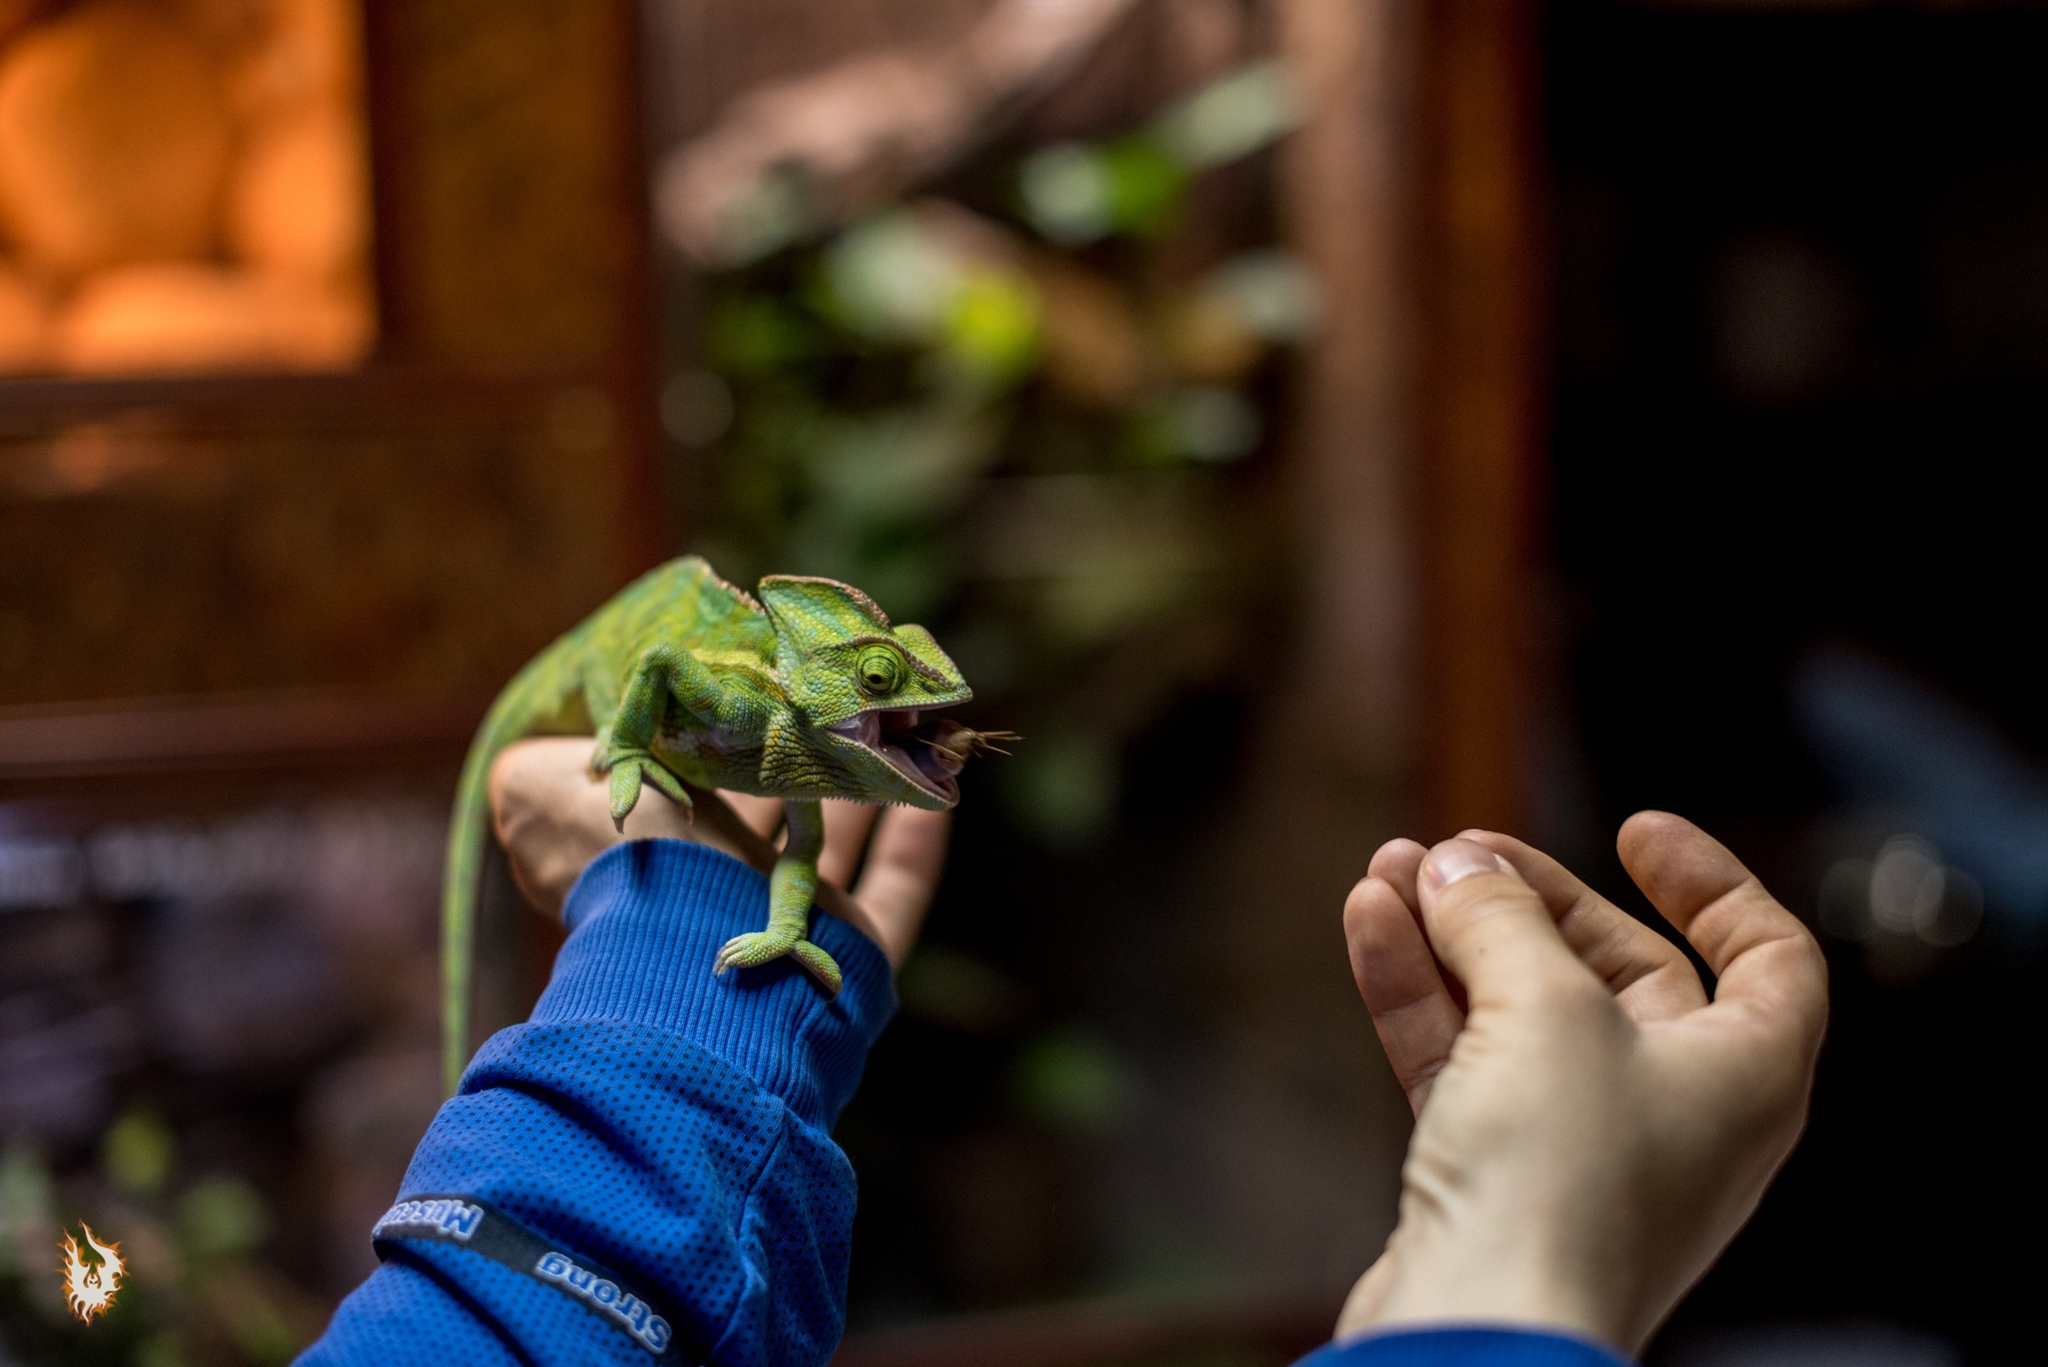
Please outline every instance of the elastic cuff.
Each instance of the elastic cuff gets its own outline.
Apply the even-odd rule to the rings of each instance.
[[[535,1025],[606,1019],[647,1025],[682,1036],[740,1069],[805,1119],[828,1128],[857,1085],[869,1049],[896,1009],[894,987],[887,959],[873,942],[845,922],[814,909],[808,937],[836,960],[844,976],[842,990],[833,999],[790,958],[714,976],[711,966],[719,949],[731,936],[764,928],[767,917],[768,877],[725,853],[678,839],[621,843],[591,862],[571,890],[562,913],[571,933],[558,953],[552,977],[530,1018]]]
[[[1295,1367],[1630,1367],[1631,1360],[1604,1345],[1556,1332],[1494,1327],[1466,1326],[1391,1331],[1325,1347],[1299,1361]]]

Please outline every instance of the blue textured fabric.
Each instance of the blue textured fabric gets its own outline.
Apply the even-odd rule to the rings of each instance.
[[[1301,1360],[1295,1367],[1629,1367],[1629,1360],[1604,1346],[1565,1335],[1497,1327],[1462,1326],[1376,1334],[1341,1345],[1330,1345]]]
[[[818,913],[810,933],[844,970],[844,989],[831,1001],[788,960],[715,978],[709,966],[726,938],[766,923],[767,879],[746,865],[700,846],[668,840],[621,844],[591,863],[564,907],[570,933],[531,1021],[489,1039],[427,1133],[397,1195],[462,1194],[483,1198],[558,1247],[602,1263],[673,1316],[684,1351],[714,1363],[761,1367],[824,1363],[841,1337],[854,1175],[827,1131],[858,1082],[867,1052],[896,1005],[888,965],[876,946],[848,925]],[[323,1338],[300,1359],[307,1365],[481,1362],[651,1364],[644,1349],[566,1294],[457,1245],[411,1239],[341,1305]]]

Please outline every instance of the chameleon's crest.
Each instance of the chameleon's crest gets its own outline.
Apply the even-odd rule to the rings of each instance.
[[[781,642],[796,656],[830,657],[849,648],[877,642],[894,643],[906,657],[910,675],[921,687],[898,701],[903,705],[936,705],[943,696],[965,687],[960,672],[926,628],[913,624],[893,627],[886,613],[861,590],[837,581],[820,577],[768,576],[759,583],[759,596]],[[970,693],[943,699],[958,702]]]
[[[964,680],[957,666],[938,644],[929,631],[919,625],[907,624],[894,630],[894,639],[911,656],[914,671],[928,680],[943,685],[964,685]]]
[[[684,559],[701,569],[703,578],[718,589],[730,594],[741,607],[750,612],[759,613],[764,610],[753,594],[723,578],[700,556],[693,555]]]
[[[759,597],[781,637],[807,653],[818,648],[867,637],[889,637],[892,633],[891,621],[879,606],[858,588],[826,578],[795,576],[768,576],[758,583]]]

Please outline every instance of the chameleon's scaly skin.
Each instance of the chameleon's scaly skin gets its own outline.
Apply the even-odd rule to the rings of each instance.
[[[453,811],[445,876],[443,930],[445,1062],[451,1093],[468,1056],[470,986],[478,879],[487,830],[487,774],[503,748],[531,736],[596,734],[593,769],[608,774],[612,817],[621,826],[646,783],[689,808],[684,784],[786,798],[788,838],[771,876],[768,927],[727,942],[715,962],[718,973],[792,954],[829,992],[837,993],[841,974],[830,956],[803,937],[816,884],[822,825],[816,798],[833,797],[944,810],[957,802],[956,759],[918,736],[916,710],[949,706],[972,697],[956,667],[921,626],[896,626],[859,590],[828,580],[773,575],[760,581],[758,600],[721,580],[701,558],[684,557],[650,571],[529,662],[494,701],[468,753]]]

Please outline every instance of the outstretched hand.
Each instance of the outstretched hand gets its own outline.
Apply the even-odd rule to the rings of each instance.
[[[1445,1321],[1524,1323],[1584,1334],[1636,1352],[1747,1220],[1802,1131],[1826,1014],[1826,968],[1814,939],[1725,848],[1679,816],[1645,811],[1624,824],[1617,843],[1625,867],[1653,904],[1691,943],[1719,979],[1712,1001],[1685,955],[1540,852],[1505,835],[1473,831],[1429,849],[1403,839],[1383,846],[1345,905],[1344,925],[1355,980],[1417,1119],[1404,1172],[1399,1222],[1384,1254],[1356,1285],[1336,1328],[1340,1341],[1379,1328]]]
[[[589,772],[590,739],[558,737],[523,741],[505,749],[491,769],[489,791],[494,827],[522,893],[541,911],[554,915],[586,864],[610,846],[628,840],[671,836],[720,849],[767,873],[776,859],[773,840],[782,822],[781,801],[736,794],[695,794],[692,814],[653,788],[646,788],[619,831],[613,828],[607,782]],[[862,930],[898,968],[917,938],[944,864],[951,814],[892,807],[877,821],[877,807],[828,799],[822,804],[826,839],[819,861],[818,906]]]

